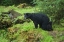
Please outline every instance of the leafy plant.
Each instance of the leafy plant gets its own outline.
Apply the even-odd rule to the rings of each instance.
[[[53,16],[54,20],[54,22],[60,24],[60,20],[64,17],[64,11],[63,13],[64,9],[64,0],[33,0],[34,4],[37,4],[38,8],[39,6],[40,12],[42,12],[48,14],[51,16]]]

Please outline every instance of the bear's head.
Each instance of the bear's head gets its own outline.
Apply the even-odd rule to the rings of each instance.
[[[24,19],[29,19],[31,17],[31,13],[25,13],[24,15]]]

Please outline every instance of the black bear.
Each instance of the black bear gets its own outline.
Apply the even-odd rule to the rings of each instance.
[[[52,31],[53,30],[52,27],[52,22],[50,22],[50,21],[47,15],[46,15],[42,13],[25,13],[24,16],[25,19],[31,19],[33,22],[35,26],[35,28],[38,28],[38,23],[39,25],[39,27],[43,29],[43,30]]]

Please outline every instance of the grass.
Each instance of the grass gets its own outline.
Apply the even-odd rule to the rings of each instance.
[[[49,33],[48,31],[45,31],[41,29],[40,28],[36,29],[34,28],[34,25],[32,21],[30,23],[25,22],[25,23],[22,24],[17,24],[11,27],[9,27],[10,29],[6,29],[6,30],[0,30],[0,42],[9,42],[12,41],[12,42],[28,42],[28,40],[32,40],[30,42],[33,41],[33,42],[37,42],[37,39],[39,39],[39,42],[63,42],[64,41],[64,27],[60,26],[60,25],[56,25],[57,24],[53,25],[53,29],[54,29],[54,31],[50,31]],[[9,7],[3,7],[3,6],[0,6],[0,14],[2,11],[7,11],[10,10],[11,8],[14,9],[16,11],[22,14],[27,12],[30,12],[31,13],[31,12],[37,12],[38,11],[38,8],[37,8],[37,11],[35,11],[35,9],[36,7],[31,7],[31,8],[24,8],[24,9],[23,8],[20,8],[21,9],[18,8],[13,6],[9,6]],[[33,39],[29,39],[29,37],[31,37],[32,36]],[[18,18],[22,18],[22,17],[18,17]],[[33,34],[35,34],[33,35]],[[35,37],[35,38],[34,38]],[[27,40],[28,39],[28,40]],[[36,41],[35,41],[36,40]]]

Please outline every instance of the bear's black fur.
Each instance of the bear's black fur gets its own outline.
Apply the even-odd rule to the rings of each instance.
[[[25,13],[24,16],[25,19],[31,19],[33,22],[35,26],[35,28],[38,28],[38,23],[39,25],[39,27],[43,29],[43,30],[52,31],[53,30],[52,27],[52,22],[50,22],[50,21],[47,15],[46,15],[42,13]]]

